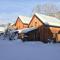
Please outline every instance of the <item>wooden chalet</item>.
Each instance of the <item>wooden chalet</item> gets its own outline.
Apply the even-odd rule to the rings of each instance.
[[[30,21],[30,18],[25,16],[19,16],[17,19],[15,25],[17,30],[18,29],[28,28],[28,25]]]
[[[60,20],[54,17],[51,17],[46,15],[35,13],[32,18],[29,24],[29,28],[34,27],[38,29],[33,33],[36,35],[37,39],[36,40],[38,39],[39,40],[47,42],[49,40],[53,40],[55,42],[60,42]],[[33,34],[31,34],[32,36],[33,38]],[[30,33],[32,33],[31,31]],[[30,39],[30,38],[29,37],[29,39]]]

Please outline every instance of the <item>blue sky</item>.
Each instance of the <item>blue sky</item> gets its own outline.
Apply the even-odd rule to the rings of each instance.
[[[16,20],[16,19],[19,15],[23,15],[30,16],[32,14],[32,10],[36,5],[41,4],[47,3],[51,3],[56,4],[59,8],[60,2],[60,0],[0,0],[0,20],[4,21],[8,21],[8,22]]]

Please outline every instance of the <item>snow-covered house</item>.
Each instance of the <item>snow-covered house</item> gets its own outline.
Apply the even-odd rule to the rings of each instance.
[[[16,28],[16,29],[20,29],[27,28],[29,23],[31,19],[29,17],[23,16],[19,16],[17,19],[15,24]]]
[[[39,36],[39,40],[45,41],[49,39],[51,39],[55,41],[60,41],[60,20],[54,17],[51,17],[46,15],[35,13],[32,18],[29,24],[29,28],[34,27],[38,28],[36,29],[38,30],[34,33]],[[33,35],[32,34],[32,36],[33,36]],[[36,37],[36,36],[35,35],[35,37]]]

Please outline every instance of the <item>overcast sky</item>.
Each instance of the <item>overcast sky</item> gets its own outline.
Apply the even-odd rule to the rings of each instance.
[[[35,6],[39,4],[49,3],[56,4],[59,8],[60,3],[60,0],[0,0],[0,20],[5,21],[9,21],[7,22],[12,21],[16,20],[16,19],[19,15],[23,15],[30,16],[32,14],[32,10]]]

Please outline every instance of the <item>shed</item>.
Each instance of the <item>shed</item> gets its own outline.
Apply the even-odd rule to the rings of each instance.
[[[28,35],[25,34],[27,33],[36,29],[37,28],[31,27],[33,28],[26,28],[18,30],[17,29],[18,33],[18,38],[22,39],[22,40],[26,38],[27,37],[28,39]]]
[[[48,36],[49,38],[52,37],[52,31],[51,33],[50,29],[45,29],[47,28],[40,26],[42,27],[36,28],[32,27],[30,28],[26,28],[19,31],[19,38],[23,40],[21,41],[41,41],[47,43],[48,41]],[[46,32],[47,30],[47,34]],[[47,38],[46,39],[46,37],[47,37]]]

